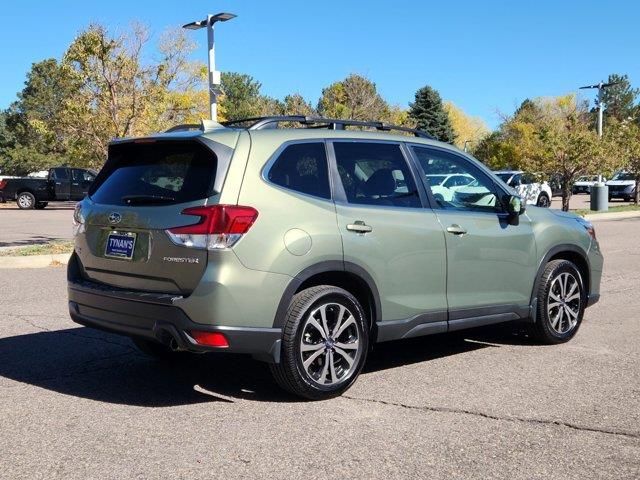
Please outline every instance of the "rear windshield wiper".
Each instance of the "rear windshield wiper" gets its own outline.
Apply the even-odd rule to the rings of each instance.
[[[128,195],[121,197],[122,201],[129,205],[140,204],[167,203],[175,202],[176,198],[174,197],[158,195]]]

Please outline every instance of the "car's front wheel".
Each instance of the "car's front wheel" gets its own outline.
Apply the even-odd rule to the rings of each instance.
[[[550,200],[547,194],[545,193],[541,193],[538,198],[537,202],[537,206],[546,208],[550,206]]]
[[[286,390],[296,395],[313,400],[322,400],[340,395],[350,387],[358,376],[366,359],[369,343],[369,330],[364,312],[358,300],[346,290],[332,286],[324,285],[309,288],[300,292],[293,297],[285,318],[280,363],[271,365],[272,373],[277,383]]]
[[[575,335],[581,323],[583,317],[586,301],[583,279],[575,264],[566,260],[553,260],[546,265],[538,286],[538,297],[537,314],[533,328],[534,337],[539,341],[546,344],[555,344],[567,342]]]

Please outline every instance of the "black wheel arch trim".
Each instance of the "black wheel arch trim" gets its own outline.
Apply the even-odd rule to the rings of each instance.
[[[315,264],[304,269],[294,276],[285,289],[278,305],[273,323],[273,328],[281,328],[283,324],[291,299],[302,284],[309,279],[318,274],[334,272],[341,272],[353,274],[365,282],[371,293],[373,300],[374,314],[375,318],[371,320],[372,326],[379,322],[381,317],[381,305],[379,293],[375,282],[372,276],[363,268],[353,263],[340,260],[329,260]]]
[[[546,265],[553,257],[564,252],[570,252],[576,254],[578,254],[587,266],[588,273],[586,274],[591,275],[591,265],[587,253],[583,249],[576,245],[572,244],[558,244],[547,251],[540,261],[534,283],[532,289],[530,305],[534,305],[538,300],[536,295],[538,286]],[[583,279],[585,290],[585,295],[589,298],[590,290],[590,278]]]

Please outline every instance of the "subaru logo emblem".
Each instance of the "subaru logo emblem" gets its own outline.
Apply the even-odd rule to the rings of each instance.
[[[111,224],[117,224],[121,222],[122,218],[120,214],[116,212],[112,212],[109,216],[108,219]]]

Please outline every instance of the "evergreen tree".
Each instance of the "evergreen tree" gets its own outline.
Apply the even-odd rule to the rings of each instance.
[[[453,143],[456,138],[448,113],[445,111],[440,94],[430,86],[425,86],[417,91],[415,95],[415,102],[410,104],[409,116],[416,122],[416,127],[427,132],[433,136],[438,140],[449,143]]]

